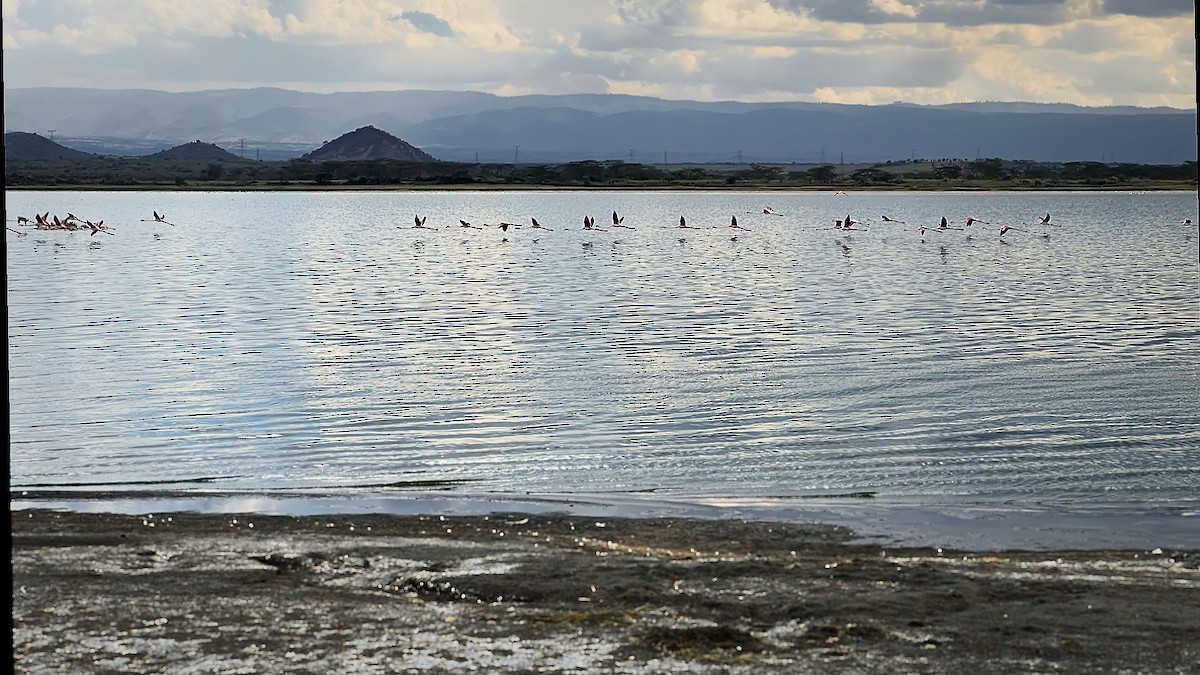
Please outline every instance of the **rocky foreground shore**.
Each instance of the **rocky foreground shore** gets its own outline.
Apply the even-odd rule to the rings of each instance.
[[[339,672],[814,673],[1194,672],[1200,660],[1200,551],[1082,551],[973,553],[852,543],[854,534],[839,526],[680,519],[623,519],[514,514],[472,517],[406,516],[107,515],[32,511],[12,511],[13,645],[16,672],[327,673]]]

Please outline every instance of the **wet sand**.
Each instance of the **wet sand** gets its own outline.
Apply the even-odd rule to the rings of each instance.
[[[12,511],[13,641],[16,672],[420,672],[734,673],[1193,672],[1200,659],[1200,550],[956,551],[866,543],[846,526],[688,518],[623,518],[560,514],[284,516],[178,513],[141,516],[34,510]]]

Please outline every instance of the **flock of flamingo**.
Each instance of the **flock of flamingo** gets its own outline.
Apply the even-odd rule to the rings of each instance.
[[[18,216],[14,221],[20,226],[32,226],[38,230],[57,230],[74,231],[89,230],[92,236],[98,233],[103,233],[115,236],[114,230],[105,224],[103,219],[96,222],[80,218],[69,212],[64,219],[47,211],[45,214],[35,213],[32,222],[27,216]],[[174,226],[174,224],[166,220],[165,215],[158,213],[155,209],[152,219],[142,219],[141,222],[156,222]],[[28,233],[6,225],[7,230],[22,236]]]
[[[89,230],[93,236],[98,233],[115,234],[101,219],[97,222],[79,218],[72,213],[68,213],[66,217],[61,219],[56,215],[35,213],[32,225],[38,230],[66,230],[70,231]],[[31,224],[30,219],[24,216],[19,216],[16,220],[17,224],[27,226]],[[24,235],[25,232],[6,226],[7,230],[15,232],[19,235]]]
[[[1061,227],[1058,223],[1052,222],[1051,214],[1047,213],[1037,218],[1037,223],[1031,223],[1026,227],[1015,226],[1007,223],[998,223],[998,233],[1002,237],[1011,231],[1026,234],[1039,234],[1043,237],[1050,238],[1050,232],[1047,228]],[[916,229],[922,237],[928,232],[964,231],[976,224],[991,225],[991,222],[970,216],[964,219],[962,228],[952,224],[944,215],[936,226],[918,225]],[[822,227],[817,229],[848,231],[868,230],[870,226],[847,215],[844,219],[833,220],[833,227]],[[481,226],[459,219],[460,228],[481,229],[488,227],[497,227],[506,232],[511,228],[521,228],[520,224],[502,221],[493,225],[485,223]],[[605,232],[604,228],[596,227],[594,217],[584,215],[582,230]],[[624,224],[624,218],[615,211],[612,214],[612,228],[636,229]],[[414,229],[440,229],[426,226],[427,216],[416,215]],[[731,216],[729,228],[744,231],[751,230],[739,224],[736,214]],[[705,229],[688,224],[685,216],[680,215],[678,229]],[[906,222],[883,214],[879,222],[904,225]],[[545,231],[554,231],[539,223],[537,219],[530,217],[530,228]],[[776,216],[785,215],[770,206],[764,206],[760,214]],[[1193,226],[1193,221],[1189,217],[1181,222],[1186,226]],[[1030,227],[1041,228],[1035,233]]]
[[[961,231],[978,223],[988,225],[992,223],[975,217],[966,217],[963,228],[952,225],[944,215],[937,226],[931,227],[921,224],[916,227],[921,236],[930,231],[934,232]],[[844,219],[835,220],[832,227],[822,227],[817,229],[848,231],[868,230],[869,226],[847,215]],[[522,228],[521,224],[502,221],[493,225],[485,223],[482,226],[460,219],[460,228],[479,229],[496,226],[506,233],[510,228]],[[583,219],[582,230],[603,232],[608,231],[596,226],[594,217],[586,214]],[[1011,231],[1026,233],[1033,233],[1030,229],[999,223],[999,235],[1003,236]],[[435,230],[440,229],[426,225],[428,216],[415,215],[413,229]],[[636,229],[624,223],[624,218],[615,211],[612,214],[612,228]],[[1036,224],[1043,227],[1060,227],[1057,223],[1051,222],[1051,214],[1047,214],[1039,218]],[[744,231],[751,230],[739,224],[736,214],[731,216],[729,228]],[[685,216],[680,215],[678,229],[707,229],[688,224]],[[545,231],[554,231],[542,225],[536,218],[530,217],[530,228]],[[760,214],[776,216],[785,215],[770,206],[765,206]],[[883,214],[880,220],[885,223],[904,224],[906,222]],[[1191,226],[1192,220],[1186,219],[1183,224]],[[1043,231],[1042,235],[1049,238],[1049,232]]]
[[[101,220],[97,222],[79,218],[70,212],[64,219],[46,212],[45,214],[35,214],[33,222],[26,216],[17,216],[16,223],[21,226],[32,226],[39,230],[66,230],[70,231],[89,230],[92,236],[98,233],[114,235],[114,231]],[[1053,222],[1049,213],[1029,225],[1041,228],[1037,233],[1027,227],[1019,227],[1004,223],[998,224],[1001,238],[1009,232],[1037,234],[1049,239],[1050,232],[1047,228],[1060,226]],[[963,222],[963,227],[952,225],[944,215],[937,226],[917,225],[917,232],[923,236],[928,232],[962,231],[976,224],[991,225],[989,221],[969,216]],[[844,219],[833,220],[833,227],[816,228],[843,231],[867,230],[870,226],[847,215]],[[493,225],[485,223],[481,226],[459,219],[460,227],[479,230],[489,227],[497,227],[506,232],[511,228],[522,228],[521,224],[502,221]],[[605,232],[603,228],[596,226],[594,217],[584,216],[582,229],[586,231]],[[427,226],[427,216],[415,215],[413,229],[436,230],[440,228]],[[611,228],[636,229],[624,223],[624,217],[613,211]],[[139,221],[160,223],[175,226],[154,209],[150,218]],[[536,218],[530,217],[530,228],[545,231],[554,231],[539,223]],[[704,229],[688,224],[685,216],[680,215],[678,229]],[[738,223],[737,216],[732,215],[729,228],[744,231],[751,231]],[[879,222],[905,225],[905,221],[882,215]],[[761,211],[762,215],[785,216],[770,206],[766,206]],[[1181,222],[1186,226],[1194,226],[1193,221],[1189,217]],[[24,231],[6,226],[8,230],[24,236]]]

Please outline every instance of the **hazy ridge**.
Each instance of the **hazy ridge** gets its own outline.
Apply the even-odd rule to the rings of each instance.
[[[5,90],[5,131],[26,131],[50,136],[67,147],[102,154],[144,155],[195,140],[213,143],[249,158],[278,159],[302,155],[351,130],[371,124],[442,160],[497,162],[562,162],[586,159],[620,159],[641,163],[742,162],[853,163],[911,159],[996,157],[1045,161],[1094,161],[1176,164],[1197,159],[1196,110],[1120,106],[1091,108],[1065,104],[985,102],[929,106],[898,103],[883,107],[799,102],[760,103],[679,101],[627,95],[538,95],[503,97],[477,92],[415,90],[318,94],[271,88],[174,93],[146,90],[31,88]]]

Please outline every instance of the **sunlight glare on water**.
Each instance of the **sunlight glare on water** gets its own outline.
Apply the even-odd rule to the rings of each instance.
[[[8,216],[72,212],[114,226],[114,236],[27,229],[6,233],[9,327],[11,485],[16,486],[291,488],[463,482],[478,491],[783,497],[868,491],[882,495],[1167,503],[1194,498],[1200,479],[1200,319],[1198,254],[1195,193],[384,192],[158,193],[7,192]],[[943,215],[963,230],[918,233],[917,224],[935,225]],[[830,228],[848,214],[869,228],[846,233]],[[611,227],[614,208],[633,229]],[[164,211],[174,226],[144,221]],[[589,213],[603,232],[581,230]],[[998,235],[1000,222],[1027,230]],[[418,213],[434,230],[413,229]],[[967,215],[990,222],[964,228]],[[1047,212],[1057,228],[1035,224]],[[552,232],[528,228],[532,216]],[[501,220],[526,226],[502,232]],[[678,229],[680,214],[697,229]],[[750,231],[729,228],[731,215]]]

